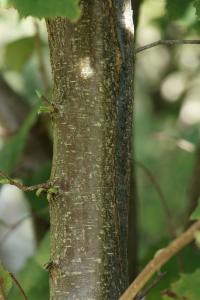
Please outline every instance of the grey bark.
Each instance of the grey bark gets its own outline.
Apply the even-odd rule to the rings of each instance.
[[[58,300],[69,299],[117,299],[128,284],[127,246],[128,240],[128,204],[130,196],[130,177],[133,83],[133,37],[129,30],[125,27],[123,15],[127,1],[121,0],[81,0],[82,15],[79,21],[73,24],[62,18],[47,20],[47,25],[54,87],[53,96],[54,104],[58,110],[53,117],[54,146],[53,161],[51,180],[59,190],[58,194],[49,200],[50,210],[51,234],[51,261],[49,265],[51,292],[50,298]]]
[[[133,159],[131,164],[130,187],[130,197],[129,201],[128,224],[128,265],[129,283],[131,284],[133,280],[134,280],[138,273],[138,216],[138,204],[137,179],[134,160]],[[140,11],[140,7],[142,3],[142,0],[131,0],[132,10],[133,10],[134,32],[134,44],[136,43],[137,35],[137,31],[139,20]],[[135,156],[134,145],[134,127],[132,133],[132,158],[136,157]],[[133,69],[135,70],[135,57],[133,63]],[[135,77],[135,73],[134,71],[133,77]]]

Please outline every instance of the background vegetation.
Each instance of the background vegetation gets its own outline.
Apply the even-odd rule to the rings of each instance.
[[[137,175],[138,207],[138,273],[158,249],[165,246],[168,242],[188,226],[190,214],[197,205],[200,192],[200,97],[200,45],[181,45],[169,47],[159,46],[137,54],[135,82],[134,140]],[[0,169],[15,178],[21,178],[25,184],[30,185],[48,180],[51,166],[52,144],[50,118],[45,114],[38,114],[39,101],[36,90],[48,97],[51,90],[51,75],[47,39],[44,22],[32,18],[20,19],[15,10],[0,9],[0,16],[0,147]],[[24,194],[15,188],[5,184],[0,189],[0,258],[4,266],[17,277],[29,299],[48,299],[48,275],[43,265],[48,262],[49,224],[47,200],[43,196],[38,199],[35,193]],[[200,26],[193,3],[199,2],[185,1],[144,0],[141,5],[137,35],[137,45],[143,45],[161,39],[191,39],[199,37]],[[148,294],[147,300],[176,299],[198,300],[200,293],[200,252],[197,244],[193,244],[184,250],[167,264],[161,271],[166,273],[159,282]],[[15,285],[8,293],[8,299],[21,299],[21,294]]]

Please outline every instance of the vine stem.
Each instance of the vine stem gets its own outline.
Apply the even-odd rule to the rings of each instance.
[[[159,40],[154,42],[153,42],[149,44],[139,47],[135,49],[135,54],[137,54],[138,53],[149,49],[160,45],[165,45],[169,46],[185,44],[200,44],[200,40]]]
[[[48,190],[50,186],[50,183],[48,182],[35,185],[31,186],[27,186],[16,180],[11,178],[2,171],[0,171],[0,177],[2,177],[2,178],[7,180],[7,182],[5,183],[12,185],[16,186],[16,187],[25,192],[29,192],[37,190],[41,188]]]
[[[169,244],[166,248],[160,249],[160,250],[154,257],[146,266],[142,271],[136,278],[124,293],[119,299],[120,300],[133,300],[145,285],[155,272],[159,271],[162,266],[167,262],[176,254],[187,245],[193,241],[195,237],[195,233],[199,230],[200,230],[200,221],[197,221],[187,230]]]

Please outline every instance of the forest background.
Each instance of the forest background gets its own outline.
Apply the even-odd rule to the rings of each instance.
[[[137,251],[137,272],[142,269],[154,254],[188,226],[189,217],[197,204],[200,193],[200,146],[199,142],[200,126],[200,45],[177,45],[171,46],[161,45],[138,53],[136,58],[134,116],[134,159],[136,166],[138,230],[136,247]],[[0,169],[17,178],[22,178],[25,184],[30,185],[48,180],[51,168],[52,142],[50,119],[42,107],[38,115],[38,94],[45,94],[48,98],[48,93],[51,88],[51,73],[46,31],[44,22],[32,18],[20,19],[15,9],[0,9],[0,15],[0,139]],[[49,259],[49,227],[48,206],[45,197],[38,198],[34,193],[25,194],[15,187],[5,184],[0,189],[0,259],[5,267],[16,276],[29,299],[49,299],[48,275],[44,268]],[[159,40],[169,40],[198,39],[200,31],[200,22],[197,17],[192,1],[166,1],[146,0],[141,2],[136,37],[137,47]],[[197,242],[182,250],[179,256],[170,260],[160,271],[164,274],[158,283],[148,293],[147,300],[172,299],[180,299],[184,296],[189,300],[197,300],[200,293],[200,266],[200,253]],[[14,285],[7,295],[8,299],[21,299],[21,294],[18,288]],[[184,290],[184,286],[188,287],[189,292]]]

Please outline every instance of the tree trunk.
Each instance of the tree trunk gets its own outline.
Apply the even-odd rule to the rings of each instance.
[[[51,299],[61,300],[66,299],[117,299],[128,284],[127,244],[128,234],[128,205],[130,194],[130,172],[132,120],[133,78],[133,37],[131,23],[132,12],[129,1],[121,0],[81,0],[82,15],[78,23],[71,23],[64,18],[58,18],[47,20],[47,24],[54,88],[52,101],[59,111],[53,115],[54,149],[51,179],[55,186],[59,186],[59,193],[49,201],[51,226],[51,262],[49,266],[51,291]]]

